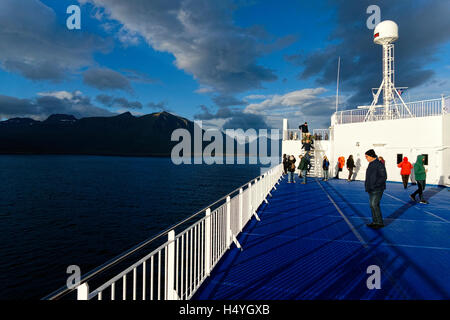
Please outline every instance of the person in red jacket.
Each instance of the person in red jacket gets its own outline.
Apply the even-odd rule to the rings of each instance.
[[[343,167],[344,167],[345,163],[345,158],[342,156],[338,158],[338,168],[336,174],[335,179],[339,179],[339,172],[341,172]]]
[[[404,187],[404,189],[407,189],[408,182],[410,174],[411,174],[411,170],[413,167],[411,163],[409,162],[407,157],[404,157],[402,162],[399,163],[398,166],[401,170],[400,174],[401,174]]]

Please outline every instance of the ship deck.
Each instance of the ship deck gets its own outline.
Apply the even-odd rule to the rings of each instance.
[[[242,251],[233,244],[195,295],[194,300],[286,300],[309,299],[450,299],[450,193],[448,188],[427,185],[424,195],[428,205],[413,202],[408,196],[418,188],[410,184],[406,191],[401,183],[388,183],[381,202],[381,208],[386,226],[378,230],[372,230],[365,225],[372,220],[367,196],[362,181],[331,180],[324,182],[315,178],[309,178],[308,183],[303,186],[296,175],[296,184],[287,184],[286,176],[273,192],[268,204],[263,204],[258,211],[261,222],[253,218],[238,237]],[[373,273],[367,274],[367,268],[372,265],[380,266],[381,274],[381,289],[368,289],[366,281]]]

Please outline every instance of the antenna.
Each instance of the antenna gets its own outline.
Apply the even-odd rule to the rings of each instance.
[[[395,116],[398,116],[400,113],[394,100],[398,97],[405,108],[412,117],[411,112],[404,102],[394,84],[395,80],[394,65],[394,42],[399,39],[398,32],[398,26],[394,21],[386,20],[377,25],[374,30],[374,43],[382,45],[383,51],[383,80],[374,97],[373,101],[366,116],[366,120],[374,116],[374,112],[382,89],[383,93],[383,106],[384,108],[383,119],[391,119]]]
[[[339,92],[339,82],[340,66],[340,57],[339,55],[338,64],[337,80],[337,84],[336,99],[336,114],[338,110]]]

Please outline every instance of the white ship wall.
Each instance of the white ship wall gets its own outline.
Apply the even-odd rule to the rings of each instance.
[[[330,128],[330,141],[319,140],[315,142],[316,152],[316,173],[321,174],[320,158],[326,153],[330,161],[330,176],[335,175],[338,156],[344,156],[346,160],[352,153],[356,166],[353,177],[357,180],[365,180],[365,173],[368,163],[364,155],[367,150],[374,149],[377,155],[385,158],[388,181],[396,181],[401,182],[400,170],[397,166],[397,153],[407,157],[414,166],[418,154],[428,154],[427,178],[426,183],[450,186],[450,113],[445,115],[402,119],[365,122],[335,125]],[[301,141],[284,140],[282,148],[282,154],[293,154],[297,158],[300,153],[301,147]],[[346,166],[340,174],[340,178],[347,178],[348,174]],[[409,181],[415,181],[413,173]]]
[[[445,114],[443,117],[443,152],[442,150],[443,156],[443,185],[450,186],[450,114]]]

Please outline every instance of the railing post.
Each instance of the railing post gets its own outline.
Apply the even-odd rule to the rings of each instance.
[[[210,218],[211,210],[209,207],[206,211],[205,216],[206,216],[205,223],[205,247],[204,245],[205,251],[205,273],[208,277],[210,275],[211,267],[211,246],[210,248],[211,240],[211,231]]]
[[[89,287],[87,283],[84,283],[77,287],[77,300],[88,300],[89,292]]]
[[[238,232],[240,232],[242,230],[242,226],[243,210],[243,190],[244,189],[240,188],[239,193],[239,208],[238,225],[237,223],[238,228]]]
[[[445,102],[444,95],[441,95],[441,113],[444,114],[446,113]]]
[[[165,292],[166,290],[166,295],[165,300],[177,300],[174,283],[175,275],[175,261],[174,257],[175,253],[175,231],[171,230],[168,234],[167,259],[167,269],[166,282],[167,286]]]
[[[227,196],[226,201],[226,244],[229,249],[231,242],[231,218],[230,220],[231,214],[231,200],[230,196]]]
[[[252,188],[252,184],[251,181],[248,185],[248,195],[249,193],[248,200],[248,208],[246,208],[247,212],[246,213],[245,218],[247,221],[248,216],[251,216],[252,214],[251,209],[252,211],[252,192],[253,192]],[[241,225],[240,231],[242,231],[242,227],[244,227]]]

